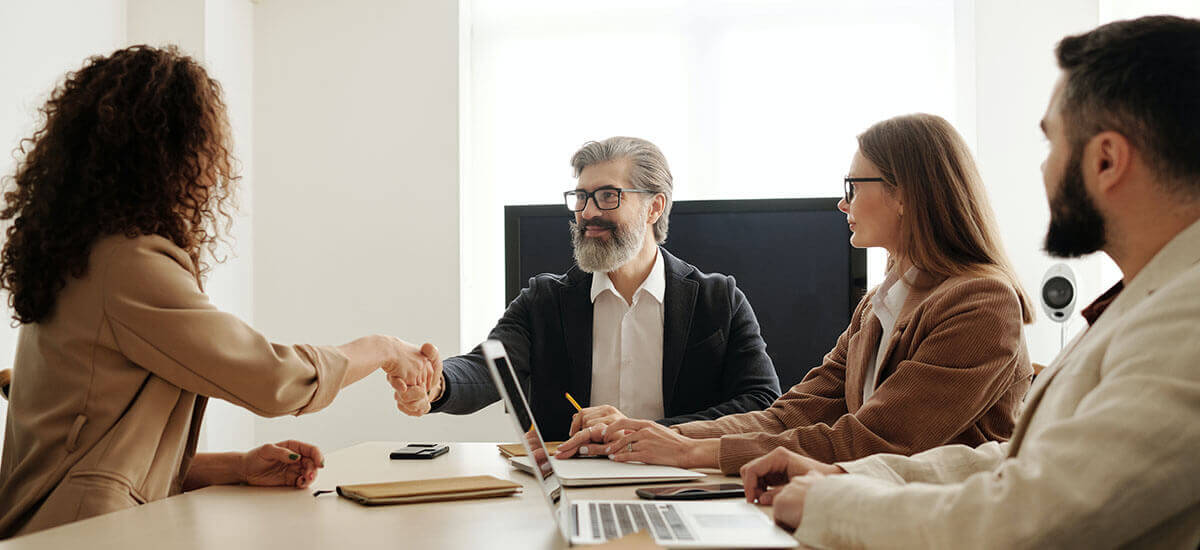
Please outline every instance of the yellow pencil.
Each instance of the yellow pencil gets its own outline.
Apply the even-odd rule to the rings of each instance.
[[[578,411],[582,410],[580,406],[572,396],[569,392],[567,392],[564,394],[566,398]]]

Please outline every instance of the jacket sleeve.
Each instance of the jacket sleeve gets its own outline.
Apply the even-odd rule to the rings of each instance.
[[[961,283],[934,299],[922,316],[912,320],[920,340],[910,358],[901,361],[866,403],[853,414],[846,413],[831,423],[789,423],[790,429],[780,433],[755,433],[723,436],[719,453],[720,466],[724,472],[735,472],[746,462],[780,445],[824,462],[851,460],[878,453],[891,453],[909,455],[946,443],[978,421],[981,416],[995,404],[1012,383],[1023,359],[1020,301],[1006,282],[989,278],[976,278]]]
[[[439,400],[432,404],[431,411],[452,414],[471,414],[501,399],[490,374],[480,346],[476,346],[472,351],[466,354],[445,359],[443,363],[444,391]],[[532,328],[530,314],[540,293],[537,278],[531,278],[528,285],[508,307],[495,327],[490,332],[487,338],[501,341],[524,392],[529,395],[531,375],[530,354]]]
[[[236,316],[216,309],[199,287],[192,262],[182,250],[161,237],[141,237],[116,246],[108,260],[95,267],[103,270],[103,309],[116,348],[134,364],[189,392],[223,399],[263,416],[310,413],[329,405],[342,386],[347,373],[348,359],[334,347],[274,344]]]
[[[809,424],[835,419],[843,415],[847,410],[845,400],[845,363],[850,335],[861,317],[863,306],[868,301],[864,299],[856,309],[851,325],[840,335],[834,347],[824,358],[821,365],[811,370],[800,383],[794,386],[765,410],[725,416],[711,421],[698,421],[674,426],[683,435],[694,438],[714,438],[732,434],[759,432],[775,434],[785,431],[790,425]]]
[[[732,290],[731,301],[730,337],[726,347],[722,379],[723,401],[711,407],[692,413],[662,419],[657,422],[668,426],[697,420],[712,420],[726,415],[762,410],[779,397],[780,393],[778,378],[761,336],[759,324],[751,306],[742,291],[736,287],[734,279],[730,276],[729,281]]]
[[[914,482],[943,484],[959,482],[978,472],[991,470],[1003,461],[1008,449],[1008,442],[989,441],[975,448],[965,445],[947,445],[938,447],[910,456],[882,453],[853,461],[836,463],[847,472],[900,483]]]
[[[1068,545],[1083,548],[1139,547],[1138,537],[1156,526],[1194,519],[1200,488],[1195,452],[1200,446],[1200,369],[1195,368],[1200,354],[1200,302],[1190,287],[1186,298],[1178,292],[1139,306],[1137,318],[1119,328],[1100,360],[1101,379],[1084,395],[1071,415],[1046,422],[1044,427],[1028,433],[1016,455],[950,484],[902,483],[857,475],[830,476],[813,484],[805,498],[805,514],[795,537],[815,547],[989,548],[1041,548]],[[1068,385],[1077,373],[1063,371],[1048,383]],[[1196,538],[1175,540],[1177,547],[1193,547]]]

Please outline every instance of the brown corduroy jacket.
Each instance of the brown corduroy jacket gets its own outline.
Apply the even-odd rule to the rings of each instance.
[[[86,275],[70,280],[59,293],[53,316],[41,322],[20,327],[0,473],[0,539],[36,531],[179,494],[193,457],[207,396],[221,398],[264,416],[307,413],[328,406],[343,384],[349,359],[334,347],[273,344],[237,317],[217,310],[202,292],[194,263],[183,250],[160,236],[109,236],[98,241],[92,248]]]
[[[780,446],[825,462],[852,460],[878,453],[911,454],[945,444],[958,443],[975,446],[991,440],[1002,441],[1010,436],[1033,373],[1022,333],[1022,304],[1011,284],[995,276],[960,276],[942,280],[923,274],[914,283],[900,311],[880,367],[878,387],[865,404],[862,400],[865,373],[882,336],[882,326],[872,311],[870,292],[857,307],[850,324],[820,365],[765,410],[727,416],[716,420],[692,422],[675,426],[683,435],[695,438],[720,438],[719,465],[724,473],[736,473],[743,464]]]

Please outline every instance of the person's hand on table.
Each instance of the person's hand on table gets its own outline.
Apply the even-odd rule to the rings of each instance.
[[[242,454],[240,465],[240,476],[246,484],[256,486],[283,486],[306,488],[315,480],[317,470],[324,467],[324,457],[316,446],[293,440],[289,440],[273,444],[266,444]]]
[[[569,432],[569,436],[574,436],[581,430],[585,429],[598,425],[611,425],[619,420],[625,419],[627,417],[616,408],[610,405],[600,405],[598,406],[583,408],[573,416],[571,426]]]
[[[557,458],[568,458],[577,454],[607,454],[613,461],[668,465],[688,468],[705,467],[716,467],[719,439],[694,439],[684,436],[675,430],[652,421],[625,418],[610,425],[598,424],[582,430],[558,448]]]
[[[652,421],[636,419],[625,419],[608,426],[608,443],[603,451],[614,461],[623,462],[635,462],[691,468],[718,467],[719,439],[695,439],[682,435],[679,431]]]
[[[775,522],[791,531],[796,529],[801,523],[803,516],[805,499],[809,490],[814,483],[828,475],[813,469],[804,474],[793,478],[774,495],[773,502],[774,502],[773,511]]]
[[[608,426],[601,424],[596,424],[578,431],[566,441],[559,445],[554,458],[563,459],[570,458],[577,455],[584,456],[605,454],[602,451],[608,435]]]
[[[742,466],[740,473],[745,489],[747,502],[771,505],[789,481],[811,473],[821,476],[846,473],[839,466],[824,463],[783,448],[778,448]]]
[[[445,386],[442,373],[442,362],[437,348],[432,343],[425,343],[419,350],[419,355],[429,368],[425,373],[418,369],[415,377],[406,368],[396,368],[388,371],[387,380],[394,390],[394,396],[399,410],[410,416],[421,416],[429,412],[433,402],[440,398]]]

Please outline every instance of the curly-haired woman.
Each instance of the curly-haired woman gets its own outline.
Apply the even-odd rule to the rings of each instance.
[[[340,389],[381,368],[425,393],[442,378],[436,350],[428,343],[420,349],[392,337],[368,336],[341,346],[275,345],[236,316],[215,309],[202,289],[204,276],[230,225],[235,176],[226,113],[219,86],[198,63],[174,50],[137,46],[89,59],[81,70],[68,75],[43,107],[44,123],[22,146],[16,173],[8,181],[1,219],[10,221],[0,259],[0,288],[6,290],[20,328],[0,475],[0,539],[123,509],[205,485],[228,483],[306,487],[324,461],[316,447],[295,441],[266,445],[245,453],[195,453],[196,441],[208,396],[223,399],[263,416],[311,413],[328,405]]]

